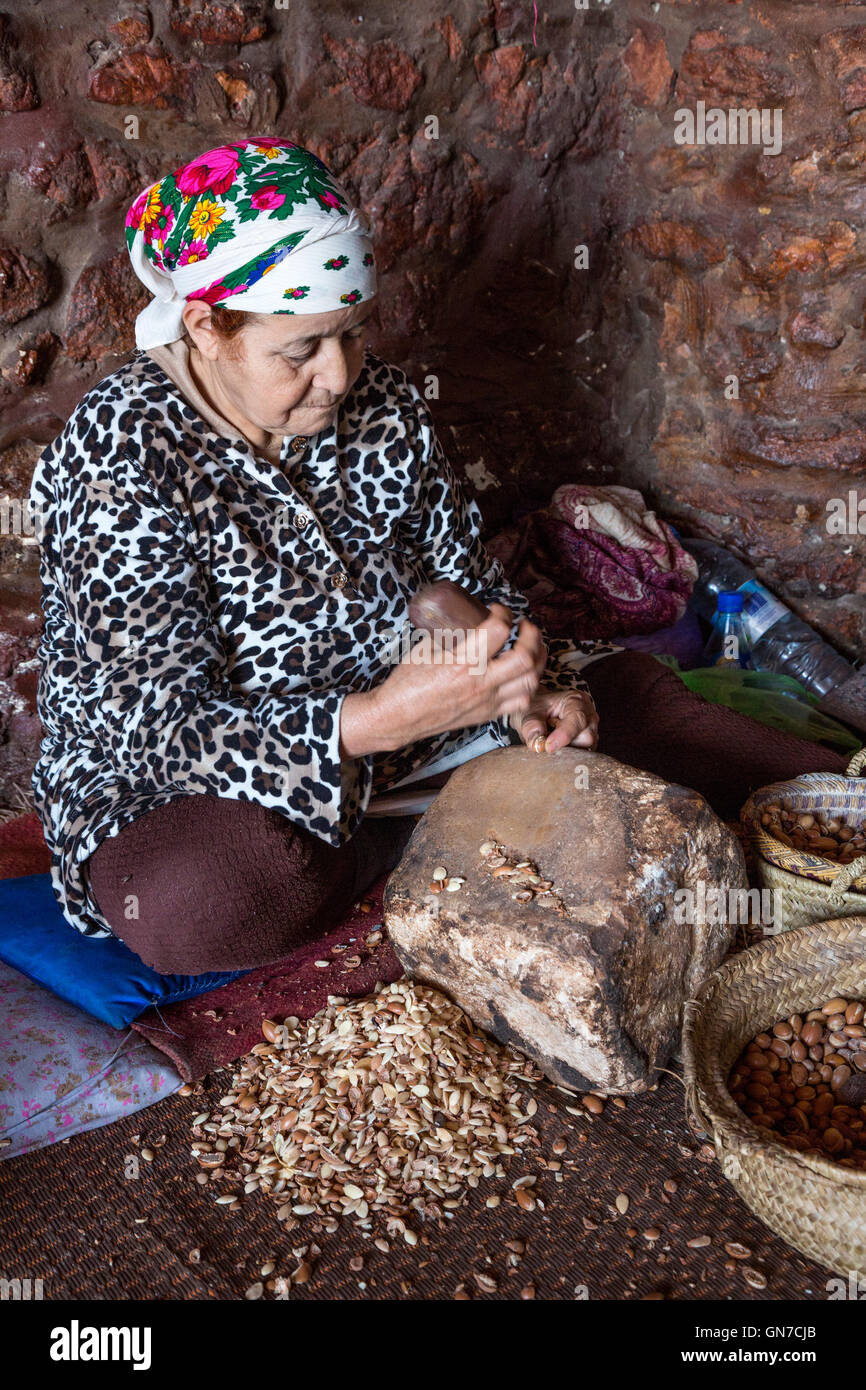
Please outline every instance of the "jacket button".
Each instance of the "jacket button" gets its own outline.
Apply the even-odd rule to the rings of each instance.
[[[340,589],[344,588],[349,581],[348,575],[344,572],[337,572],[332,578],[333,587]]]
[[[291,447],[292,447],[293,451],[298,453],[302,452],[307,448],[308,442],[308,437],[298,436],[293,439]]]
[[[294,514],[293,521],[296,528],[301,532],[309,524],[311,519],[309,515],[303,511],[299,511]]]

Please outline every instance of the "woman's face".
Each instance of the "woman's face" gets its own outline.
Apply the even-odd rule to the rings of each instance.
[[[183,314],[187,329],[208,365],[214,383],[243,419],[264,431],[311,436],[326,428],[360,374],[367,333],[365,324],[377,309],[376,298],[339,310],[307,315],[256,315],[231,341],[220,338],[210,324],[210,308],[201,301],[189,301]]]

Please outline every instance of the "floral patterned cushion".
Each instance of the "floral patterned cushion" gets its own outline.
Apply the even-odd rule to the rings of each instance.
[[[94,1019],[4,963],[0,961],[0,1158],[8,1158],[102,1125],[146,1107],[177,1090],[182,1083],[178,1073],[164,1055],[134,1033],[113,1028]]]

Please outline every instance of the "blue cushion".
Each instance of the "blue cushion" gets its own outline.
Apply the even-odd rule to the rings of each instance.
[[[124,1028],[152,1004],[164,1004],[190,998],[250,972],[212,972],[197,976],[162,975],[151,969],[118,938],[89,938],[76,931],[66,920],[55,897],[48,874],[0,880],[0,959],[92,1016],[118,1029]]]

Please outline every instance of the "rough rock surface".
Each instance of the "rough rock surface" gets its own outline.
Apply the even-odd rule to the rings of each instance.
[[[0,111],[7,112],[29,111],[40,106],[39,95],[33,75],[29,68],[20,64],[15,35],[8,16],[0,14]]]
[[[381,279],[381,323],[370,332],[373,350],[404,367],[428,400],[444,449],[494,531],[569,480],[636,486],[684,532],[719,540],[753,565],[761,580],[854,660],[866,654],[866,433],[862,271],[866,236],[866,32],[854,3],[751,5],[722,0],[533,5],[524,0],[438,0],[426,5],[265,4],[263,0],[123,0],[109,7],[54,0],[0,15],[0,241],[57,275],[48,298],[16,273],[15,302],[30,308],[0,338],[0,454],[24,444],[37,457],[83,394],[133,349],[134,284],[98,267],[120,255],[125,211],[142,187],[204,150],[254,133],[300,140],[327,162],[371,218]],[[783,112],[782,145],[676,143],[677,112],[698,103]],[[828,531],[828,509],[846,502],[845,531]],[[29,357],[39,339],[59,349]],[[0,808],[9,801],[0,775]]]
[[[135,341],[134,328],[136,314],[149,302],[148,292],[136,277],[124,252],[103,261],[86,266],[79,277],[70,296],[66,327],[66,352],[74,362],[97,359],[113,350],[119,353],[133,350]]]
[[[39,263],[12,247],[0,246],[0,326],[10,327],[42,307],[50,298],[51,288],[50,277]]]
[[[683,1003],[729,950],[734,929],[700,908],[702,890],[746,887],[745,867],[738,841],[698,794],[599,755],[571,748],[547,757],[512,747],[490,753],[458,769],[420,822],[385,892],[385,924],[406,972],[447,991],[481,1027],[532,1056],[555,1082],[574,1088],[636,1094],[651,1084],[654,1067],[665,1066],[678,1038]],[[478,851],[485,840],[496,840],[513,859],[534,861],[565,909],[512,899],[508,877],[493,878]],[[467,880],[457,892],[429,890],[435,866]],[[681,890],[691,890],[697,908],[693,925],[683,921]]]

